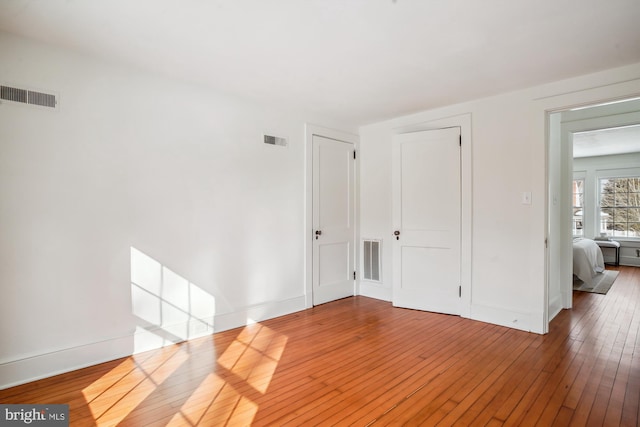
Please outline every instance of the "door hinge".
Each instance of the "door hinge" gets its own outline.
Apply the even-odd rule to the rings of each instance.
[[[353,153],[353,159],[356,159],[356,150],[354,150]]]
[[[459,297],[461,297],[461,284],[459,287]]]
[[[353,274],[353,279],[356,280],[356,271],[354,271]]]
[[[462,143],[462,136],[460,133],[459,138],[459,144],[461,147]]]

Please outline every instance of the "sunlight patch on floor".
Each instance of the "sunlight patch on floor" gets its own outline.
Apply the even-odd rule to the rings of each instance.
[[[188,352],[180,347],[176,346],[166,348],[155,354],[129,357],[108,373],[104,375],[83,390],[83,395],[97,425],[116,425],[126,417],[142,403],[154,390],[171,376],[189,357]]]
[[[287,337],[265,326],[255,323],[245,327],[219,358],[217,362],[221,369],[219,373],[212,373],[207,376],[171,420],[169,425],[250,425],[258,410],[258,405],[241,391],[248,386],[261,394],[266,393],[287,343]]]
[[[256,390],[264,394],[268,387],[287,342],[287,337],[278,333],[267,327],[260,324],[253,324],[244,328],[237,338],[219,358],[218,363],[236,375],[244,379]]]

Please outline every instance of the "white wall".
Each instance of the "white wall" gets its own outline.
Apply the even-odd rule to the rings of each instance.
[[[0,352],[0,388],[28,380],[118,357],[179,339],[236,326],[304,308],[305,122],[342,126],[319,117],[252,104],[186,84],[85,57],[0,33],[0,83],[58,92],[60,101],[57,111],[5,102],[0,105]],[[263,131],[290,139],[288,148],[265,145],[262,140]]]
[[[444,120],[455,121],[471,115],[470,165],[463,167],[463,174],[472,173],[471,189],[462,197],[472,203],[472,217],[462,239],[471,243],[470,279],[466,290],[463,282],[463,297],[469,294],[463,314],[471,318],[540,333],[546,332],[548,303],[546,284],[545,239],[547,235],[546,214],[548,208],[546,158],[547,112],[640,93],[640,64],[567,80],[516,92],[424,112],[362,127],[361,131],[361,236],[383,239],[383,283],[360,286],[363,294],[392,296],[392,249],[389,243],[392,231],[391,216],[391,171],[390,156],[392,134],[416,130]],[[524,191],[532,192],[532,205],[521,204],[521,198]]]
[[[208,315],[215,331],[305,308],[304,235],[305,176],[304,129],[305,121],[353,132],[348,126],[308,114],[255,105],[196,87],[1,34],[0,52],[6,60],[0,62],[0,83],[54,91],[60,95],[60,107],[55,111],[7,103],[0,104],[0,388],[124,355],[178,338],[209,332]],[[545,111],[640,92],[640,64],[526,90],[412,115],[361,128],[360,158],[360,236],[383,239],[383,281],[379,284],[360,282],[361,294],[391,300],[391,136],[396,132],[426,128],[443,123],[470,123],[467,137],[469,165],[463,165],[463,174],[472,173],[464,196],[473,204],[463,231],[469,249],[468,278],[464,278],[465,316],[542,333],[545,328],[545,118]],[[289,148],[266,146],[261,140],[263,131],[289,137]],[[186,307],[213,300],[214,311],[202,306],[188,314],[204,323],[181,325]],[[132,293],[158,303],[155,312],[140,312]],[[522,191],[532,191],[534,201],[529,207],[520,203]],[[131,280],[147,288],[135,292]],[[132,261],[143,259],[143,266],[132,267]],[[189,288],[188,299],[176,293]],[[153,294],[160,285],[169,293]]]

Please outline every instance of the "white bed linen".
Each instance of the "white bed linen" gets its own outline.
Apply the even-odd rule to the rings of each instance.
[[[593,277],[604,270],[604,260],[601,249],[594,240],[583,238],[574,238],[573,243],[573,274],[575,275],[587,285],[591,285]]]

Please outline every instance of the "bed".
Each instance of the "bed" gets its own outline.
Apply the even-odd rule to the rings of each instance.
[[[573,274],[576,276],[586,284],[591,286],[593,277],[605,270],[604,269],[604,261],[601,249],[594,240],[583,238],[573,238]]]

